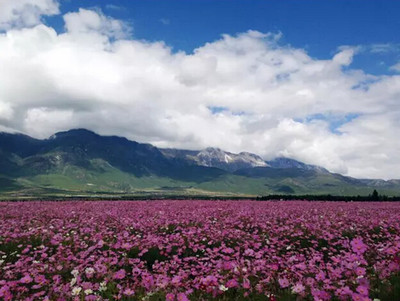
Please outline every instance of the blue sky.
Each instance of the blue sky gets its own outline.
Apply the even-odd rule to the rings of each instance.
[[[400,17],[400,1],[340,0],[323,1],[317,0],[272,0],[268,1],[256,0],[153,0],[139,1],[123,0],[107,1],[85,0],[80,1],[62,0],[59,7],[62,13],[74,11],[81,7],[88,8],[99,8],[107,15],[117,19],[123,20],[132,26],[134,39],[157,40],[163,41],[175,51],[180,50],[190,53],[193,49],[220,38],[221,34],[236,34],[250,29],[265,32],[282,33],[281,43],[305,49],[310,56],[321,59],[329,59],[342,45],[361,46],[359,53],[354,59],[351,68],[360,68],[371,74],[393,74],[389,67],[395,64],[400,58]],[[58,31],[62,31],[63,22],[61,15],[46,18],[50,24],[55,25]]]

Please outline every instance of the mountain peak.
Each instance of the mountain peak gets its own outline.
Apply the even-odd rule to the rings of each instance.
[[[219,148],[214,148],[210,147],[205,149],[198,152],[193,158],[196,163],[203,166],[211,167],[215,167],[229,171],[233,171],[244,168],[249,168],[259,166],[267,166],[263,159],[257,155],[250,153],[246,152],[242,152],[238,154],[233,153],[225,151]]]
[[[72,130],[58,132],[49,137],[49,139],[53,139],[65,137],[85,136],[99,136],[99,135],[92,131],[82,128],[78,128],[76,129],[70,129]]]

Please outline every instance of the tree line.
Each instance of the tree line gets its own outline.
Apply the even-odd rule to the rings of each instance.
[[[343,196],[327,194],[325,195],[286,195],[274,194],[257,197],[257,200],[297,200],[318,201],[341,201],[352,202],[350,201],[359,202],[369,202],[373,201],[378,202],[385,202],[400,201],[400,196],[394,196],[380,195],[375,188],[375,190],[367,196],[359,196],[361,195],[353,196]]]

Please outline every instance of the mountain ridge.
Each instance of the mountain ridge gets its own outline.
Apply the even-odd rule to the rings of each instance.
[[[138,193],[142,191],[162,194],[176,192],[188,194],[211,193],[254,195],[278,193],[300,193],[365,194],[371,192],[373,188],[378,188],[392,195],[400,193],[400,181],[396,180],[387,181],[376,179],[357,179],[332,173],[322,167],[311,165],[289,158],[277,158],[267,161],[255,154],[247,152],[233,153],[211,147],[201,150],[161,149],[147,143],[141,143],[117,136],[102,136],[86,129],[73,129],[68,131],[58,132],[46,139],[37,139],[21,134],[0,133],[0,194],[11,195],[40,195],[50,193],[78,194],[109,193]]]

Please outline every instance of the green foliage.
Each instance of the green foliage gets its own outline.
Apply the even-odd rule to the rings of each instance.
[[[151,248],[147,251],[147,252],[142,255],[141,259],[146,262],[147,267],[149,271],[152,271],[153,269],[153,265],[156,261],[160,262],[164,261],[168,259],[166,256],[162,255],[161,254],[159,248],[155,247]]]
[[[375,291],[371,292],[371,295],[372,299],[377,298],[381,300],[382,301],[387,301],[400,300],[400,273],[398,274],[393,276],[388,279],[389,280],[382,281],[378,279],[376,281],[376,287],[379,288]]]

